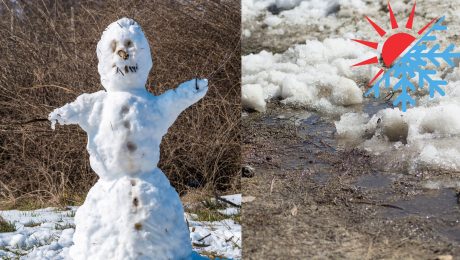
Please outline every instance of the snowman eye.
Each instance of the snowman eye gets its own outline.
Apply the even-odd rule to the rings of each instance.
[[[127,40],[126,42],[126,46],[129,47],[133,46],[132,45],[132,41],[131,40]]]
[[[111,46],[112,52],[115,52],[117,43],[116,42],[114,39],[111,43]]]

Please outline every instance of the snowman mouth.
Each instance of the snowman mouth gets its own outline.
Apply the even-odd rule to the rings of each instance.
[[[116,67],[116,74],[120,74],[119,73],[123,76],[125,76],[125,74],[134,73],[136,73],[138,69],[138,64],[137,64],[133,66],[126,65],[121,67],[119,67],[115,65],[113,66]]]

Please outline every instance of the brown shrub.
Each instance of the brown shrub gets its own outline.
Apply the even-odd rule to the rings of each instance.
[[[86,134],[76,126],[57,127],[56,131],[51,131],[49,122],[43,121],[52,110],[74,100],[81,93],[102,90],[97,71],[96,44],[102,32],[108,24],[124,16],[133,18],[139,22],[150,42],[154,65],[148,81],[149,89],[156,94],[160,94],[186,80],[196,77],[209,77],[210,89],[206,98],[183,113],[164,139],[161,148],[160,168],[166,173],[178,191],[182,192],[192,187],[203,187],[212,191],[217,190],[239,189],[240,141],[239,131],[240,109],[240,0],[189,1],[185,0],[169,1],[63,1],[51,0],[35,1],[19,0],[0,3],[0,105],[0,200],[14,202],[29,198],[49,204],[69,203],[76,198],[84,196],[97,178],[90,168],[86,149]]]

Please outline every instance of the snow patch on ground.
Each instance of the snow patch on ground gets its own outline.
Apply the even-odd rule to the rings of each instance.
[[[73,244],[72,239],[74,232],[74,218],[77,207],[68,207],[67,209],[61,210],[54,208],[49,208],[30,211],[20,211],[16,210],[0,211],[0,215],[7,221],[15,224],[16,232],[0,233],[0,259],[12,258],[29,259],[45,259],[54,260],[67,259],[69,247]],[[192,215],[186,213],[185,216],[189,224],[191,242],[195,250],[194,259],[200,259],[199,253],[204,252],[222,256],[229,259],[241,259],[241,225],[230,219],[214,222],[196,221]],[[240,209],[232,206],[222,210],[229,218],[234,215],[240,214]],[[222,197],[238,205],[241,205],[241,194],[224,196]]]
[[[321,40],[327,37],[340,37],[346,32],[352,32],[356,30],[354,23],[356,23],[356,17],[363,17],[364,13],[373,12],[377,11],[380,6],[374,1],[367,5],[361,0],[255,0],[242,0],[242,30],[244,39],[243,46],[248,41],[264,47],[280,49],[284,50],[293,44],[303,42],[306,40],[317,39]],[[342,30],[344,24],[347,24],[347,30]]]
[[[16,210],[4,211],[0,211],[0,215],[7,221],[13,223],[18,231],[7,233],[0,233],[0,258],[9,258],[16,259],[19,255],[23,259],[63,259],[68,252],[68,248],[72,245],[72,236],[74,232],[74,223],[73,218],[77,207],[70,207],[66,210],[58,210],[54,208],[49,208],[30,211],[20,211]]]
[[[194,217],[187,214],[186,213],[190,230],[190,235],[195,251],[200,253],[205,252],[211,252],[216,255],[224,257],[227,259],[241,259],[242,238],[241,231],[241,225],[233,220],[231,219],[227,219],[220,221],[209,222],[207,221],[196,221]],[[240,208],[229,205],[229,207],[219,211],[229,217],[240,214]],[[233,195],[221,196],[223,198],[237,205],[241,206],[241,194],[237,194]]]
[[[327,21],[321,19],[339,12],[340,11],[351,9],[358,13],[362,13],[366,7],[362,0],[242,0],[242,22],[243,28],[249,32],[259,29],[262,26],[268,26],[269,30],[268,34],[282,34],[284,29],[288,29],[293,25],[327,24]]]

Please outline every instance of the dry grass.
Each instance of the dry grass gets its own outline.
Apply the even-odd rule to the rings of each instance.
[[[0,216],[0,233],[12,232],[16,231],[16,229],[14,223],[7,221]]]
[[[156,94],[160,94],[186,80],[196,77],[209,77],[211,89],[205,99],[182,114],[162,142],[160,166],[180,193],[193,187],[211,191],[239,190],[240,144],[240,0],[188,1],[126,1],[65,1],[49,0],[31,1],[21,0],[15,1],[1,0],[0,5],[0,108],[0,202],[17,206],[23,204],[35,206],[54,204],[79,204],[97,178],[90,168],[86,149],[86,134],[76,126],[58,127],[56,131],[51,131],[49,122],[37,120],[46,118],[53,109],[73,100],[82,93],[102,90],[97,72],[96,44],[106,26],[117,19],[125,16],[133,18],[141,24],[150,42],[154,65],[148,81],[149,89]]]

